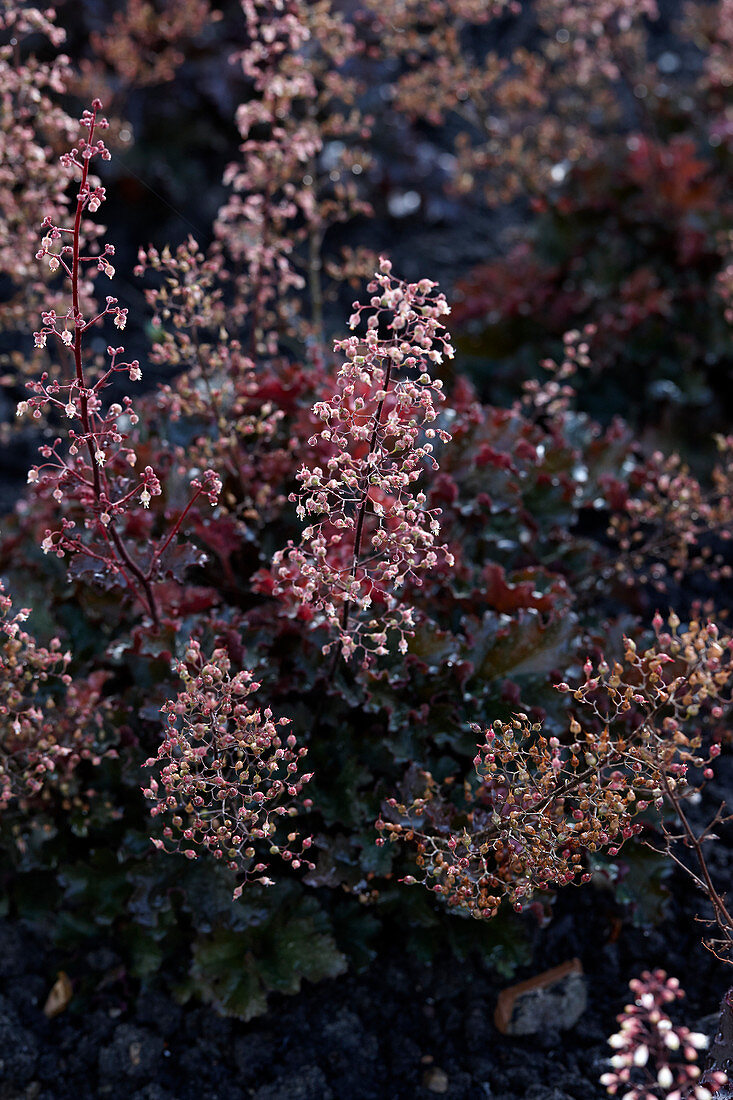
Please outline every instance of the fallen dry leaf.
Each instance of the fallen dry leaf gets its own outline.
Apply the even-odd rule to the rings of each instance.
[[[63,1012],[68,1005],[71,999],[73,990],[71,981],[65,972],[60,971],[55,982],[50,991],[46,1000],[43,1010],[44,1015],[49,1019],[53,1018]]]

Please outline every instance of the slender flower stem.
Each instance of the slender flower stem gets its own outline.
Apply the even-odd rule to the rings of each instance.
[[[701,887],[711,903],[715,916],[715,921],[728,945],[733,947],[733,919],[723,899],[715,887],[710,874],[700,838],[695,833],[684,811],[679,796],[670,784],[667,774],[663,772],[661,778],[667,800],[672,807],[683,828],[686,845],[694,851],[702,876],[702,883],[692,872],[688,871]],[[679,860],[675,861],[684,866]]]
[[[354,541],[354,549],[350,574],[351,581],[355,581],[360,560],[364,526],[369,497],[369,486],[368,479],[370,467],[367,457],[366,469],[364,476],[367,481],[362,497],[357,516]],[[393,363],[390,361],[385,376],[384,382],[382,387],[384,395],[379,401],[375,415],[368,454],[370,457],[376,450],[377,439],[382,418],[385,401],[388,395]],[[342,629],[346,633],[351,607],[351,600],[346,600],[342,612]]]
[[[170,543],[178,532],[186,516],[191,509],[198,498],[204,490],[200,487],[192,497],[162,545],[157,548],[153,555],[151,563],[147,576],[150,578],[158,561]]]
[[[101,495],[101,485],[99,469],[95,457],[93,439],[88,410],[88,401],[82,356],[82,326],[78,323],[81,318],[79,297],[80,247],[80,232],[90,159],[86,157],[83,162],[82,174],[73,228],[72,249],[72,265],[71,274],[73,315],[75,324],[74,349],[75,370],[80,393],[81,418],[84,429],[94,482],[94,492],[98,502]],[[91,148],[96,122],[96,110],[93,108],[88,141]]]
[[[83,332],[88,325],[82,326],[79,322],[81,315],[79,296],[80,252],[80,236],[90,160],[88,156],[83,159],[82,173],[73,228],[71,278],[73,315],[75,324],[74,345],[75,367],[80,396],[80,410],[93,479],[93,490],[98,505],[102,510],[102,485],[100,469],[96,459],[95,437],[89,414],[87,390],[83,366],[82,348]],[[142,590],[155,627],[159,627],[159,615],[153,591],[149,579],[132,560],[121,536],[110,519],[109,534],[119,557],[130,574],[136,579]],[[92,147],[97,111],[93,107],[87,146]]]

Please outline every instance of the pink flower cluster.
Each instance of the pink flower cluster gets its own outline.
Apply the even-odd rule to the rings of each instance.
[[[438,425],[438,403],[443,400],[441,380],[433,378],[433,370],[454,353],[441,320],[450,310],[443,295],[434,295],[434,282],[405,283],[392,277],[390,262],[382,258],[379,271],[368,286],[369,304],[355,303],[350,325],[355,329],[367,315],[365,335],[335,342],[347,359],[338,374],[337,393],[314,405],[314,413],[325,425],[309,442],[325,451],[324,465],[303,466],[297,475],[301,491],[291,496],[299,518],[306,521],[300,542],[277,553],[273,562],[280,592],[289,592],[313,611],[317,623],[327,625],[347,660],[361,650],[367,663],[371,655],[386,655],[389,634],[397,634],[399,652],[406,652],[414,621],[414,610],[399,597],[409,584],[421,585],[421,574],[453,559],[446,546],[438,544],[440,509],[426,509],[426,495],[415,487],[426,467],[439,468],[434,455],[435,441],[447,443],[451,435]]]
[[[701,1069],[697,1063],[699,1052],[708,1048],[707,1035],[693,1032],[687,1027],[674,1025],[663,1007],[685,996],[677,978],[668,978],[664,970],[658,969],[652,972],[646,971],[628,984],[636,998],[617,1018],[621,1028],[607,1040],[615,1053],[610,1060],[611,1069],[599,1079],[609,1095],[614,1096],[622,1090],[622,1100],[709,1100],[728,1080],[723,1072],[707,1073],[705,1084],[700,1084]]]
[[[598,73],[610,81],[616,81],[626,76],[624,55],[630,47],[625,38],[646,19],[654,22],[659,16],[657,0],[558,0],[550,0],[543,5],[550,17],[566,31],[558,41],[567,43],[570,56],[565,63],[573,66],[576,82],[581,86],[588,86]]]
[[[278,494],[279,478],[267,464],[278,453],[277,432],[286,414],[269,392],[283,377],[277,369],[264,371],[244,352],[241,342],[230,330],[238,331],[230,301],[224,297],[228,278],[222,255],[214,250],[206,256],[191,236],[173,252],[169,248],[140,250],[135,274],[156,280],[145,292],[148,304],[154,309],[153,323],[161,332],[149,355],[152,361],[176,373],[175,384],[159,386],[156,405],[168,421],[186,418],[198,433],[175,453],[181,463],[218,471],[224,486],[220,508],[253,518]],[[283,457],[289,471],[290,455]]]
[[[196,859],[201,851],[210,851],[216,859],[225,861],[230,870],[244,874],[244,881],[234,891],[234,899],[240,896],[244,882],[256,881],[265,886],[273,883],[264,873],[269,865],[261,859],[261,848],[286,860],[293,868],[312,867],[304,854],[311,844],[309,837],[299,840],[295,831],[279,836],[278,824],[296,813],[293,801],[312,776],[298,773],[298,763],[308,750],[296,747],[296,737],[281,732],[291,723],[288,718],[274,719],[271,710],[251,709],[248,699],[261,687],[248,669],[232,674],[232,662],[225,649],[216,649],[207,661],[198,641],[191,639],[183,661],[177,662],[177,670],[186,688],[161,709],[167,724],[166,734],[156,756],[146,761],[145,767],[162,766],[159,781],[153,777],[143,794],[153,802],[151,815],[172,813],[171,824],[164,827],[162,840],[154,837],[153,842],[161,850],[180,851],[189,859]]]
[[[62,652],[59,640],[54,638],[48,648],[37,646],[34,639],[21,627],[30,613],[24,608],[12,615],[12,603],[0,581],[0,720],[8,732],[3,738],[0,750],[0,810],[19,794],[35,793],[41,788],[44,775],[55,769],[58,746],[53,737],[48,713],[40,701],[40,694],[44,685],[55,678],[65,683],[71,682],[66,670],[71,658],[70,654]]]
[[[166,0],[162,7],[148,0],[128,0],[123,10],[115,10],[112,19],[107,21],[103,33],[91,32],[90,41],[96,59],[103,59],[114,71],[119,80],[125,84],[139,88],[148,85],[159,85],[173,79],[178,68],[184,62],[184,54],[180,47],[184,42],[195,40],[208,22],[221,17],[219,12],[213,14],[208,0]]]
[[[0,581],[0,725],[3,731],[0,746],[0,812],[12,801],[28,799],[39,795],[50,777],[59,773],[68,774],[83,758],[97,764],[101,759],[98,734],[104,723],[105,706],[100,696],[106,674],[93,674],[84,684],[73,684],[68,670],[72,654],[62,650],[60,639],[52,638],[47,646],[40,646],[23,626],[30,614],[28,608],[13,612],[12,601]],[[106,749],[105,756],[115,756],[115,749]]]

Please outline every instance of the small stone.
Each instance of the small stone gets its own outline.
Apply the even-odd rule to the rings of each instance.
[[[547,1031],[567,1030],[575,1025],[585,1010],[587,1003],[587,995],[581,961],[576,958],[524,982],[519,983],[503,991],[498,998],[494,1019],[497,1029],[505,1035],[525,1036]]]
[[[153,1033],[129,1024],[121,1024],[116,1029],[111,1043],[100,1050],[98,1060],[100,1076],[106,1081],[118,1082],[125,1077],[136,1079],[146,1078],[150,1080],[153,1075],[162,1055],[164,1045],[162,1039]]]
[[[424,1087],[430,1091],[437,1094],[443,1094],[447,1093],[449,1085],[448,1077],[444,1070],[438,1067],[432,1067],[423,1074],[422,1082]]]

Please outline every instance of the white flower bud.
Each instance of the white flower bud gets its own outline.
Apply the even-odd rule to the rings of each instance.
[[[674,1082],[674,1077],[669,1066],[665,1065],[658,1070],[657,1079],[658,1083],[664,1090],[670,1090]]]

